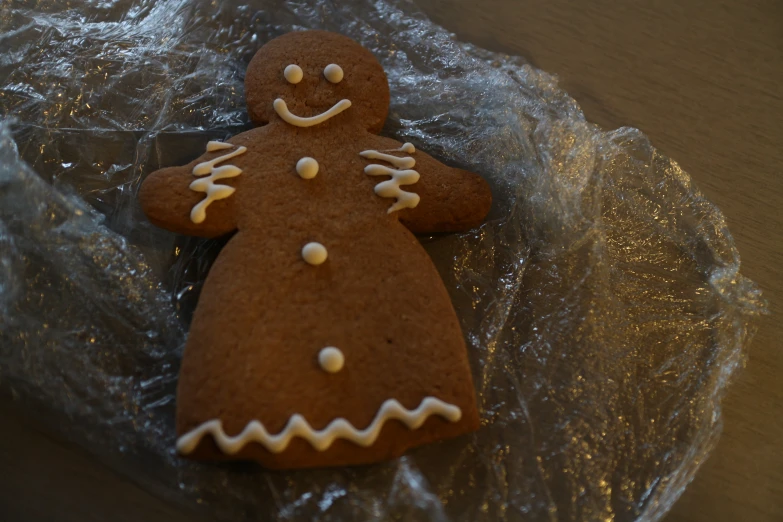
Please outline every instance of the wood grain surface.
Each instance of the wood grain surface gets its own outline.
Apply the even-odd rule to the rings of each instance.
[[[580,102],[588,119],[608,129],[628,125],[644,130],[660,150],[678,160],[709,198],[724,211],[743,258],[742,272],[760,284],[773,314],[761,319],[746,367],[735,380],[724,402],[724,431],[720,443],[666,520],[679,522],[728,521],[783,521],[783,324],[779,320],[783,295],[783,210],[783,88],[783,2],[776,0],[663,0],[633,1],[419,0],[419,4],[436,21],[464,40],[495,51],[521,55],[537,66],[560,77],[561,85]],[[5,407],[0,407],[0,521],[194,521],[193,515],[175,509],[96,463],[83,451],[46,437]]]

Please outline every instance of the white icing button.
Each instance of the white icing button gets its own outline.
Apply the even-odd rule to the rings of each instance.
[[[324,71],[324,75],[328,81],[335,84],[340,82],[343,79],[344,75],[342,68],[338,65],[334,64],[330,64],[325,67]]]
[[[314,178],[317,174],[319,169],[319,165],[317,161],[310,157],[303,157],[297,162],[296,167],[296,171],[301,178],[306,179],[310,179]]]
[[[299,66],[294,64],[289,64],[284,70],[284,76],[287,81],[292,84],[296,84],[300,82],[303,78],[303,71]]]
[[[319,364],[323,370],[329,373],[337,373],[344,367],[344,355],[338,348],[332,347],[327,347],[320,350],[318,357]]]
[[[315,266],[319,265],[326,261],[327,257],[327,250],[322,244],[315,242],[310,242],[303,247],[301,252],[304,260],[309,264]]]

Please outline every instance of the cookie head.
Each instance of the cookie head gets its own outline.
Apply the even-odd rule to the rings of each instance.
[[[358,126],[372,132],[381,131],[388,113],[389,91],[386,75],[372,53],[348,37],[324,31],[304,31],[289,33],[270,41],[259,50],[249,64],[245,80],[246,101],[251,119],[259,125],[278,120],[300,127],[313,127],[332,121]]]

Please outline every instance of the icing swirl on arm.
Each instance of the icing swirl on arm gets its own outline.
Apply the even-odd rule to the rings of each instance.
[[[377,159],[392,164],[395,168],[410,169],[415,165],[415,160],[410,157],[398,157],[393,155],[387,154],[373,150],[368,150],[360,153],[361,156],[369,159]]]
[[[216,141],[208,141],[206,148],[207,152],[213,152],[215,151],[229,149],[233,147],[233,145],[229,143],[222,142]]]
[[[396,202],[386,212],[391,213],[404,208],[414,208],[420,203],[420,195],[402,190],[401,186],[415,184],[420,178],[419,173],[411,168],[415,166],[415,160],[410,157],[399,157],[374,150],[360,151],[360,156],[369,159],[375,159],[389,163],[396,168],[391,168],[378,164],[367,165],[364,170],[367,175],[376,176],[391,176],[391,179],[377,184],[374,190],[378,196],[388,198],[395,198]],[[390,150],[385,152],[405,152],[412,155],[415,151],[414,145],[405,142],[399,149]]]
[[[212,202],[230,197],[236,189],[227,185],[215,184],[217,180],[236,177],[242,173],[241,169],[233,165],[226,165],[217,167],[218,164],[245,153],[247,149],[243,146],[239,146],[236,150],[213,159],[197,164],[191,172],[196,176],[210,175],[194,181],[188,186],[191,190],[205,193],[206,197],[192,208],[190,216],[191,221],[197,224],[202,223],[206,218],[206,209]],[[205,150],[211,152],[231,148],[235,145],[214,141],[209,141]]]

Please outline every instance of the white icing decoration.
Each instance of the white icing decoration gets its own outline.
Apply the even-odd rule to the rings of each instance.
[[[206,150],[209,152],[213,152],[215,151],[228,149],[233,147],[233,145],[229,143],[222,142],[216,141],[210,141],[207,143]]]
[[[338,102],[328,110],[318,115],[311,117],[300,117],[293,114],[289,111],[284,100],[278,98],[273,101],[273,107],[276,113],[287,123],[300,127],[310,127],[321,123],[342,112],[351,106],[350,100],[344,99]]]
[[[433,397],[425,397],[416,410],[406,410],[396,399],[387,399],[381,406],[369,426],[362,430],[356,428],[344,418],[338,418],[332,421],[323,430],[314,430],[301,414],[293,414],[283,430],[275,435],[270,435],[261,422],[254,420],[248,423],[242,432],[236,436],[228,436],[223,430],[221,420],[215,419],[206,422],[178,438],[176,445],[178,451],[182,454],[189,454],[197,447],[204,435],[211,434],[215,442],[223,453],[231,455],[236,454],[248,443],[255,442],[262,444],[271,453],[281,453],[286,449],[293,438],[298,436],[310,443],[312,447],[319,451],[326,451],[336,439],[341,438],[352,442],[362,447],[369,447],[376,441],[385,422],[395,419],[401,421],[412,430],[419,429],[431,415],[438,415],[451,422],[458,422],[462,417],[460,408]]]
[[[236,177],[242,173],[241,169],[233,165],[228,165],[216,167],[216,165],[246,152],[246,147],[240,145],[235,151],[198,164],[193,168],[192,173],[197,176],[211,175],[194,181],[188,186],[191,190],[205,193],[206,197],[192,208],[190,216],[191,221],[197,224],[202,223],[206,218],[206,209],[212,202],[230,197],[235,192],[235,188],[226,185],[214,184],[217,180]],[[207,151],[211,152],[233,147],[232,144],[210,141],[207,145]]]
[[[314,178],[317,174],[319,169],[319,165],[317,161],[310,157],[303,157],[297,162],[296,167],[296,171],[301,178],[306,179],[310,179]]]
[[[400,148],[394,149],[390,149],[383,151],[386,152],[405,152],[411,154],[415,153],[416,150],[413,144],[406,142]]]
[[[379,197],[395,198],[396,202],[386,212],[391,213],[404,208],[414,208],[420,203],[420,195],[400,189],[401,185],[411,185],[416,183],[420,178],[419,172],[410,169],[415,165],[415,159],[408,157],[399,157],[374,150],[360,151],[360,156],[369,159],[376,159],[387,162],[393,165],[394,169],[378,164],[367,165],[364,170],[366,174],[373,176],[391,176],[392,179],[381,182],[375,186],[374,191]],[[387,152],[404,152],[412,154],[416,151],[412,144],[406,143],[399,148]]]
[[[309,264],[315,266],[319,265],[325,262],[327,258],[327,250],[322,244],[315,242],[310,242],[303,246],[301,253],[304,260]]]
[[[400,188],[401,185],[410,185],[414,184],[419,180],[420,176],[418,172],[414,170],[396,170],[380,165],[372,164],[365,167],[365,173],[374,176],[387,175],[392,176],[392,179],[377,184],[374,189],[375,193],[380,197],[395,198],[396,202],[386,212],[391,213],[397,211],[403,208],[415,208],[421,200],[418,194],[405,191]]]
[[[335,64],[330,64],[325,67],[324,71],[324,75],[327,80],[332,83],[335,84],[339,83],[344,77],[344,73],[342,69],[339,65]]]
[[[410,157],[399,157],[372,150],[360,152],[361,156],[368,159],[377,159],[392,164],[395,168],[409,169],[415,166],[415,160]]]
[[[222,156],[197,164],[193,169],[192,173],[197,176],[202,176],[211,173],[214,166],[227,160],[242,154],[248,150],[243,146],[239,146],[237,150]]]
[[[287,81],[292,84],[298,84],[303,78],[303,71],[299,66],[294,64],[289,64],[284,70],[284,76]]]
[[[337,373],[343,368],[345,359],[342,351],[335,347],[327,347],[320,350],[318,357],[319,364],[323,370],[329,373]]]

